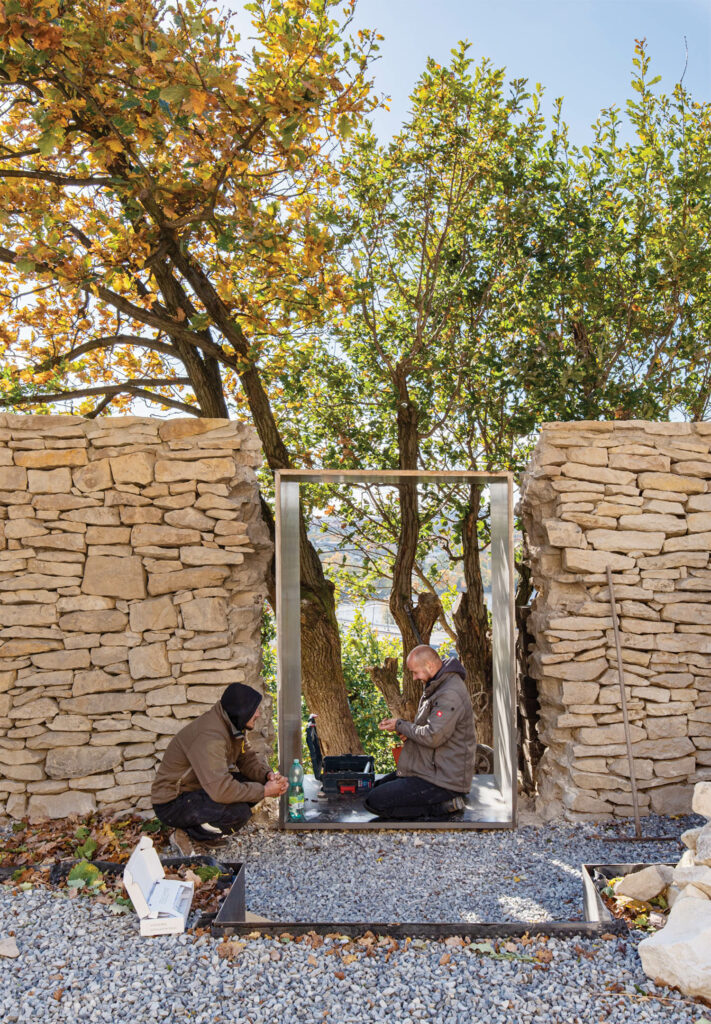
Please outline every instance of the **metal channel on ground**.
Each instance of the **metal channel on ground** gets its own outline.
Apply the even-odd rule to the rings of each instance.
[[[475,776],[464,813],[447,821],[387,821],[376,818],[356,802],[315,800],[318,783],[310,776],[305,781],[306,811],[304,821],[289,821],[286,797],[280,800],[280,826],[286,830],[339,829],[510,829],[516,826],[516,780],[513,542],[513,476],[509,473],[490,474],[471,471],[430,472],[426,471],[319,471],[281,470],[276,472],[277,685],[279,765],[286,776],[294,759],[302,757],[301,720],[301,647],[299,525],[300,484],[317,483],[362,484],[396,486],[404,479],[415,479],[418,483],[483,484],[489,488],[491,517],[493,704],[494,710],[494,775]]]

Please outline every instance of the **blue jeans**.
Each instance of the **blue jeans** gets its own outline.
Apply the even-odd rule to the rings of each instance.
[[[365,799],[365,807],[378,817],[403,820],[416,820],[422,818],[448,817],[442,809],[441,805],[458,794],[417,777],[400,777],[393,771],[378,781]]]

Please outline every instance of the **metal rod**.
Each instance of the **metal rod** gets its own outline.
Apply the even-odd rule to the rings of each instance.
[[[611,614],[615,640],[619,684],[620,688],[625,737],[627,749],[632,796],[636,838],[641,840],[642,836],[637,786],[627,706],[619,629],[611,568],[608,563],[607,570],[607,577],[611,608]]]

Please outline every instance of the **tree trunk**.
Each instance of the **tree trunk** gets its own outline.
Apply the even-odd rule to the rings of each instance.
[[[491,636],[481,574],[479,543],[477,528],[481,489],[481,485],[471,484],[469,506],[462,525],[462,536],[465,588],[453,617],[457,638],[458,653],[467,673],[467,684],[472,700],[475,717],[478,742],[488,745],[493,744],[493,689]]]

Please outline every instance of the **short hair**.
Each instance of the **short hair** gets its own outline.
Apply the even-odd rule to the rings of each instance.
[[[412,650],[409,654],[406,661],[407,667],[412,670],[412,668],[425,668],[438,670],[442,663],[441,659],[437,653],[431,646],[425,645],[419,645]]]

